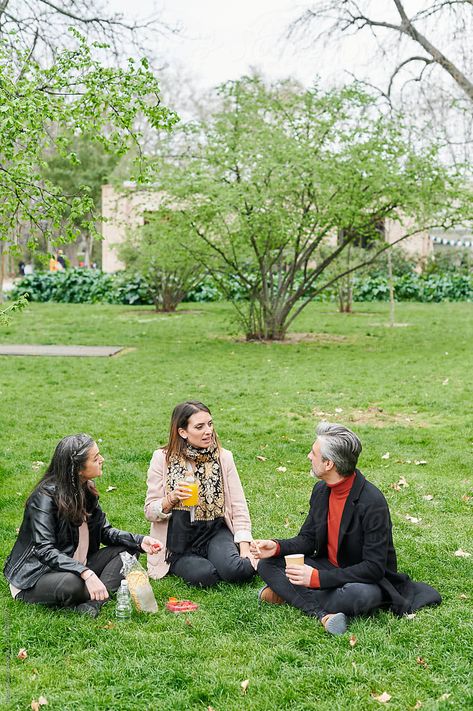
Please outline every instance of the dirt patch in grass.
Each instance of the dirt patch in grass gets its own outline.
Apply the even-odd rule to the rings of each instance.
[[[239,337],[231,339],[237,342],[269,344],[273,344],[290,345],[302,343],[318,343],[327,344],[331,343],[348,344],[352,342],[351,338],[343,335],[323,333],[288,333],[284,340],[252,339],[248,340],[244,337]]]
[[[382,408],[376,405],[372,405],[365,409],[355,409],[351,410],[339,408],[332,412],[325,412],[315,408],[312,412],[313,416],[317,418],[323,418],[329,420],[334,419],[344,422],[350,422],[359,425],[368,425],[380,428],[390,426],[394,424],[404,426],[429,427],[429,423],[421,419],[420,413],[388,413]]]

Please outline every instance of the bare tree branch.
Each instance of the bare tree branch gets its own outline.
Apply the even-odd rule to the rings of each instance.
[[[467,76],[455,60],[440,49],[434,41],[418,29],[416,22],[438,13],[448,8],[457,13],[462,6],[473,7],[473,0],[436,0],[430,8],[419,12],[410,19],[401,0],[392,0],[400,18],[400,23],[391,22],[375,18],[361,9],[359,4],[353,0],[329,0],[325,2],[320,2],[312,9],[305,11],[290,28],[290,35],[299,28],[306,29],[316,20],[325,19],[331,23],[329,34],[356,32],[366,28],[374,29],[378,28],[388,30],[409,38],[423,48],[430,58],[418,57],[418,61],[424,61],[426,65],[435,63],[447,72],[468,98],[473,102],[473,80]],[[390,88],[392,84],[392,80],[400,70],[415,58],[411,58],[398,66],[391,77]],[[328,34],[325,27],[325,31],[316,31],[315,42]],[[466,43],[470,38],[466,36]]]

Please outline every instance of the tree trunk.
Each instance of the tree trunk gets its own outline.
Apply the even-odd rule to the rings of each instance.
[[[390,299],[390,327],[394,327],[395,312],[394,291],[393,279],[392,266],[392,259],[391,252],[392,251],[388,250],[388,261],[387,259],[388,273],[389,295]]]
[[[3,241],[4,240],[0,240],[0,303],[3,303],[4,300],[3,295],[3,287],[6,270],[5,267],[6,260],[5,245]]]

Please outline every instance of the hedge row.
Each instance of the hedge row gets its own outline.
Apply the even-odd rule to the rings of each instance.
[[[95,303],[100,302],[132,305],[153,304],[146,280],[140,274],[123,271],[115,274],[107,274],[100,271],[79,268],[54,273],[40,272],[24,277],[9,294],[15,299],[24,294],[28,294],[29,300],[43,302],[52,301],[66,303]],[[440,302],[445,301],[473,301],[473,274],[457,274],[453,272],[435,273],[421,275],[411,272],[394,277],[394,292],[396,301]],[[353,284],[353,300],[361,302],[366,301],[387,301],[389,297],[389,288],[387,276],[380,274],[354,276]],[[199,302],[216,301],[222,298],[221,292],[209,275],[202,280],[200,285],[187,295],[186,300]],[[238,285],[229,278],[226,287],[226,291],[234,301],[241,299],[244,295]],[[318,297],[319,300],[335,299],[337,291],[333,287],[331,291]]]

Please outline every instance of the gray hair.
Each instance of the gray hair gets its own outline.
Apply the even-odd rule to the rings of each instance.
[[[320,444],[320,450],[323,460],[332,460],[339,474],[346,477],[351,475],[354,471],[360,454],[362,450],[362,445],[360,439],[349,429],[339,424],[322,421],[318,426],[316,431],[317,437]]]

